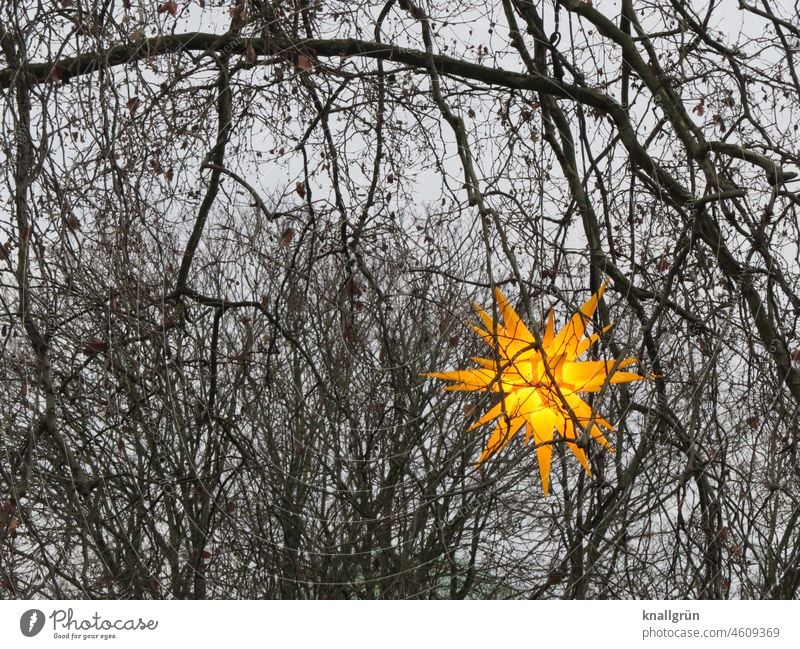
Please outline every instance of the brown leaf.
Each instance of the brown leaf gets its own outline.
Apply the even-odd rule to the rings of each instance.
[[[704,103],[701,99],[701,102],[696,105],[691,111],[695,113],[699,116],[703,116],[705,112],[705,108]]]
[[[23,382],[20,386],[20,390],[19,395],[21,397],[26,397],[28,393],[28,384],[27,382]]]
[[[174,171],[172,167],[171,167],[163,173],[168,182],[172,181],[174,177]]]
[[[254,65],[257,59],[257,56],[254,48],[251,42],[249,40],[246,46],[245,56],[245,60],[248,65]]]
[[[476,404],[472,403],[468,403],[463,406],[463,412],[466,417],[473,418],[475,417],[478,411]]]
[[[758,428],[759,424],[759,420],[756,416],[751,416],[745,419],[746,422],[750,427],[755,429]]]
[[[355,324],[351,318],[347,317],[341,322],[341,330],[343,338],[348,344],[356,344],[358,341],[358,330]]]
[[[177,3],[173,0],[168,0],[160,4],[157,11],[159,14],[164,13],[168,13],[172,16],[176,16],[178,7]]]
[[[247,19],[247,15],[245,7],[245,0],[239,0],[235,5],[231,7],[229,11],[231,16],[235,19],[244,23]]]
[[[126,106],[130,114],[134,115],[141,103],[141,102],[138,96],[134,96],[127,101]]]
[[[152,593],[156,593],[160,592],[160,583],[158,579],[154,577],[150,577],[147,582],[149,591]]]
[[[289,290],[287,301],[288,310],[290,314],[296,315],[300,313],[304,305],[303,294],[296,286],[292,285]]]
[[[210,550],[206,549],[202,549],[200,552],[200,558],[203,560],[207,560],[211,558],[212,554]]]
[[[51,68],[49,76],[50,80],[56,82],[62,82],[65,78],[66,71],[62,66],[55,65]]]
[[[84,353],[91,356],[106,351],[109,346],[108,341],[104,340],[101,338],[93,336],[87,342],[83,350]]]
[[[307,71],[313,69],[313,61],[308,57],[300,53],[297,58],[297,66],[300,70]]]
[[[300,181],[296,182],[295,190],[297,193],[301,198],[305,198],[306,190],[304,183]]]
[[[296,231],[292,228],[286,228],[281,236],[279,247],[284,248],[288,247],[291,243],[293,239]]]
[[[547,585],[550,586],[555,585],[562,581],[563,576],[559,571],[555,571],[548,574],[547,581]]]
[[[346,288],[347,294],[350,297],[360,296],[363,292],[361,285],[355,277],[351,276],[348,280],[346,284]]]
[[[800,362],[800,349],[798,349],[791,352],[790,357],[791,355],[791,360],[795,362]]]

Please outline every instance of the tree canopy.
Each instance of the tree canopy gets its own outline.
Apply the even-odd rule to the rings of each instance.
[[[798,460],[800,231],[798,157],[800,23],[792,9],[772,2],[555,0],[341,2],[318,0],[10,0],[0,5],[0,156],[4,183],[0,219],[0,597],[299,598],[794,598],[800,584],[800,465]],[[600,334],[583,360],[640,359],[633,370],[653,380],[602,386],[585,397],[594,421],[602,413],[615,454],[586,435],[577,444],[555,435],[548,498],[542,492],[536,454],[521,436],[476,466],[492,429],[472,426],[497,398],[447,390],[424,373],[452,371],[489,352],[470,330],[476,301],[496,320],[498,287],[538,339],[552,307],[558,328],[606,283],[587,332]],[[562,409],[580,431],[587,422],[566,404]],[[585,453],[588,473],[572,455]]]

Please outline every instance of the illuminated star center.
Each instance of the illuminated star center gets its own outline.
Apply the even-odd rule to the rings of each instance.
[[[495,358],[472,358],[480,366],[474,369],[427,373],[426,375],[453,382],[445,390],[456,390],[499,393],[500,399],[471,426],[471,430],[496,419],[495,428],[478,462],[479,466],[489,457],[501,450],[516,433],[525,428],[525,442],[534,441],[544,493],[549,491],[549,472],[555,435],[565,442],[587,473],[591,473],[584,449],[576,443],[583,430],[613,453],[613,448],[605,437],[604,430],[613,431],[613,427],[579,396],[580,392],[598,392],[607,385],[640,380],[646,377],[636,373],[619,370],[637,362],[636,358],[627,358],[616,361],[577,361],[599,339],[600,333],[586,336],[586,328],[605,289],[605,283],[581,308],[559,332],[555,332],[552,308],[540,340],[533,336],[499,289],[495,289],[495,295],[503,322],[496,321],[480,307],[474,306],[485,327],[473,326],[474,330],[495,353]]]

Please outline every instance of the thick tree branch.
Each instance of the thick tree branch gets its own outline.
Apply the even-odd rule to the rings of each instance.
[[[210,167],[212,171],[207,191],[200,207],[191,236],[184,252],[177,280],[177,288],[186,286],[192,262],[201,238],[209,212],[219,191],[221,177],[224,166],[226,145],[230,137],[232,125],[232,96],[231,92],[228,65],[228,55],[223,55],[219,61],[220,68],[217,85],[218,94],[217,99],[218,133],[215,145],[209,153],[203,166]]]

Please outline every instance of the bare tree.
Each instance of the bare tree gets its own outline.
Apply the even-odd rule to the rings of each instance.
[[[62,0],[46,4],[11,0],[0,7],[3,202],[0,208],[0,425],[0,593],[6,597],[619,598],[793,598],[800,586],[798,412],[800,402],[797,190],[800,28],[792,11],[772,3],[598,2],[579,0],[366,3],[248,0]],[[518,439],[477,469],[486,431],[468,429],[493,400],[445,391],[421,372],[467,367],[482,345],[469,328],[471,301],[491,305],[491,289],[500,285],[527,321],[538,325],[552,305],[560,323],[607,279],[609,283],[594,329],[616,322],[593,353],[606,357],[635,356],[656,379],[602,391],[592,402],[614,425],[615,454],[590,445],[591,478],[556,444],[550,498],[542,496],[533,452]]]

